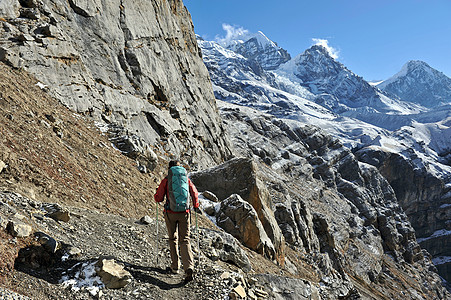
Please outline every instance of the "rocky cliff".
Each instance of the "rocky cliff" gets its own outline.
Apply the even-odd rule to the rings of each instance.
[[[219,119],[208,73],[202,62],[200,51],[196,42],[190,15],[181,1],[114,1],[107,4],[101,1],[66,1],[60,0],[29,1],[7,0],[0,7],[0,60],[12,66],[26,69],[37,77],[44,85],[48,86],[51,94],[76,112],[88,115],[107,126],[113,140],[122,151],[133,156],[145,151],[168,153],[184,159],[195,167],[220,162],[231,154],[229,143]]]
[[[402,276],[388,280],[394,270],[408,265],[420,271],[412,277],[427,284],[433,275],[440,291],[440,278],[429,270],[434,270],[429,253],[421,249],[415,238],[415,232],[389,183],[374,166],[358,161],[356,156],[336,139],[317,128],[293,121],[280,119],[241,107],[221,103],[222,116],[240,154],[265,163],[259,167],[256,177],[268,187],[271,201],[269,205],[274,211],[275,219],[289,248],[303,255],[300,259],[314,266],[322,278],[325,288],[320,290],[336,297],[362,297],[379,298],[378,292],[390,298],[416,298],[416,296],[403,291],[402,297],[393,289]],[[233,175],[246,163],[242,162],[227,172],[229,178],[236,177],[238,182],[246,181],[247,175]],[[204,187],[215,190],[215,177],[203,175]],[[228,193],[239,193],[244,190],[227,188],[225,194],[218,192],[219,198],[226,197]],[[225,164],[219,168],[210,171],[210,175],[217,174],[220,169],[227,168]],[[445,295],[424,295],[425,298],[445,297]],[[292,264],[288,256],[286,265]],[[199,177],[194,173],[193,181]]]

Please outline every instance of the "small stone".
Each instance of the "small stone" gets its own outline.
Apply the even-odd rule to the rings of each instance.
[[[57,221],[68,222],[69,222],[70,218],[70,214],[69,211],[65,210],[58,210],[54,212],[47,215],[49,217]]]
[[[248,283],[251,285],[256,285],[254,284],[258,283],[258,281],[255,277],[251,277],[248,279]]]
[[[205,206],[204,209],[205,213],[211,216],[214,216],[216,212],[215,207],[212,205],[207,205],[209,206]]]
[[[7,230],[12,236],[17,237],[27,237],[31,234],[32,230],[32,227],[29,225],[22,223],[18,221],[12,220],[13,221],[9,221],[7,225]]]
[[[261,289],[256,288],[255,290],[254,288],[254,292],[257,297],[261,297],[266,298],[268,295],[269,294],[265,291]]]
[[[50,253],[55,253],[58,249],[59,244],[58,243],[55,239],[44,233],[39,232],[35,234],[38,238],[39,243],[40,243],[45,250]]]
[[[239,285],[235,287],[232,291],[232,293],[235,293],[240,297],[236,299],[245,299],[246,297],[246,292],[243,286],[241,285]]]
[[[229,272],[225,272],[221,274],[220,279],[222,280],[226,280],[231,278],[231,273]]]
[[[70,257],[73,257],[80,256],[82,252],[81,249],[78,248],[74,246],[69,246],[69,248],[67,250],[67,255],[68,253]]]
[[[248,289],[248,295],[249,299],[253,300],[257,300],[258,298],[255,294],[251,288],[249,291]]]
[[[147,225],[151,224],[152,222],[152,218],[150,216],[146,215],[147,216],[143,216],[140,220],[141,223]]]
[[[6,167],[6,163],[4,163],[4,162],[0,160],[0,174]]]
[[[22,18],[26,18],[30,19],[35,20],[39,19],[41,16],[39,10],[40,9],[34,8],[25,8],[21,11],[20,15]]]
[[[217,261],[219,259],[219,255],[216,249],[212,248],[210,252],[210,257],[213,261]]]
[[[25,216],[18,213],[15,213],[13,216],[13,218],[21,221],[25,220],[26,218]]]
[[[16,38],[20,41],[32,41],[35,39],[29,34],[21,34]]]

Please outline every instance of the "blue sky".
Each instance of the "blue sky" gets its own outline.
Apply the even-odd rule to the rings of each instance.
[[[368,80],[386,79],[398,72],[408,60],[422,60],[451,78],[451,0],[311,0],[307,1],[301,0],[272,1],[266,0],[184,0],[185,5],[191,13],[196,33],[209,40],[213,40],[218,37],[223,37],[227,34],[223,29],[223,24],[227,24],[253,32],[261,31],[294,57],[315,43],[311,39],[327,39],[329,46],[338,51],[338,60],[352,71]]]

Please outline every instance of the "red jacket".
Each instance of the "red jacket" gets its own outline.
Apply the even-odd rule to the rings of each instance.
[[[168,180],[166,176],[161,182],[154,196],[155,201],[158,202],[162,202],[164,199],[166,194],[166,199],[168,199],[168,191],[169,193],[168,184]],[[189,192],[191,196],[194,208],[199,208],[198,192],[196,188],[189,178],[188,177]],[[174,212],[165,206],[165,211],[172,213],[177,213],[179,212]],[[189,209],[187,209],[186,212],[189,212]],[[184,213],[183,211],[180,213]]]

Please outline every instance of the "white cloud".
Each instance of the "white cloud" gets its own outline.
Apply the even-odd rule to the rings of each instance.
[[[332,58],[337,59],[338,57],[339,51],[336,49],[330,46],[329,45],[329,41],[325,39],[312,38],[314,45],[318,45],[322,46],[327,49],[327,50],[329,54]]]
[[[236,25],[232,25],[224,23],[223,25],[222,23],[222,28],[226,31],[226,35],[227,36],[223,37],[216,36],[215,41],[220,44],[224,46],[227,46],[237,40],[245,40],[249,35],[250,34],[248,30],[243,28]]]

